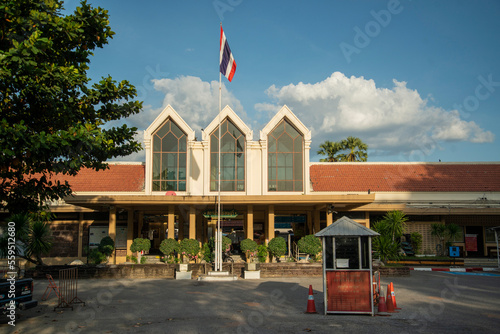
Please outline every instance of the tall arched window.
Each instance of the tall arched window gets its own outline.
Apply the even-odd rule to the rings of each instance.
[[[168,119],[153,135],[153,191],[186,191],[186,168],[187,136],[172,120]]]
[[[303,191],[303,136],[284,118],[268,136],[268,191]]]
[[[221,191],[245,191],[245,137],[241,131],[227,118],[221,123]],[[219,132],[217,127],[212,133],[210,137],[211,153],[211,176],[210,191],[218,191],[218,146]]]

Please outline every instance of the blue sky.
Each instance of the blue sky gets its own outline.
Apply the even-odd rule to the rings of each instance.
[[[500,87],[500,2],[496,1],[293,1],[230,0],[186,1],[151,0],[146,2],[127,0],[90,1],[91,5],[103,7],[109,11],[111,29],[117,33],[109,44],[96,52],[91,61],[89,76],[96,79],[109,74],[116,80],[128,80],[138,89],[139,97],[144,103],[144,111],[125,121],[140,129],[139,140],[143,131],[167,104],[171,104],[201,138],[201,129],[207,126],[218,113],[219,45],[219,26],[221,22],[237,64],[237,69],[232,83],[223,78],[223,105],[228,104],[254,131],[254,140],[258,140],[259,132],[281,106],[285,103],[312,132],[311,161],[319,161],[318,146],[326,140],[338,141],[351,135],[361,138],[369,146],[368,161],[499,161]],[[78,1],[71,0],[64,3],[67,10],[73,10]],[[121,159],[144,161],[144,153]]]

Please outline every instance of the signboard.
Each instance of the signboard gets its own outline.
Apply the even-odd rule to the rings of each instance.
[[[91,249],[96,248],[104,237],[108,236],[109,228],[108,226],[90,226],[89,231],[89,248]],[[127,227],[117,226],[116,228],[116,232],[115,249],[127,249]]]
[[[327,297],[327,312],[355,312],[372,313],[372,299],[370,281],[370,271],[338,270],[333,271],[326,271]]]
[[[229,211],[221,211],[220,213],[220,217],[223,218],[236,218],[239,214],[236,210],[233,210]],[[202,213],[205,218],[215,219],[218,219],[218,215],[217,211],[213,210],[208,210]]]
[[[469,251],[474,252],[478,251],[477,246],[477,234],[466,234],[465,237],[465,247],[466,251]]]
[[[460,248],[457,246],[450,246],[449,249],[449,256],[452,257],[459,257],[460,255]]]

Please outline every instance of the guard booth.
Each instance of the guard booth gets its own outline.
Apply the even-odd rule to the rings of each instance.
[[[314,235],[322,239],[323,251],[323,270],[324,314],[374,314],[372,265],[371,238],[380,234],[344,216]]]

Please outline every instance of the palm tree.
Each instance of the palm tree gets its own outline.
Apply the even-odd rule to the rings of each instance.
[[[366,144],[360,139],[356,137],[349,136],[347,139],[341,141],[342,150],[349,150],[350,152],[346,154],[340,154],[338,157],[340,161],[345,162],[367,161],[367,152],[368,145]]]
[[[45,220],[46,218],[50,218],[50,214],[48,217],[44,217],[44,214],[14,214],[6,220],[14,223],[15,229],[16,251],[16,256],[23,258],[37,265],[43,265],[42,255],[48,253],[52,247],[52,241],[49,227]],[[0,240],[0,254],[7,255],[9,250],[8,243],[9,235],[5,233]]]
[[[318,147],[321,149],[317,151],[317,154],[321,155],[325,155],[328,157],[324,159],[320,159],[321,162],[336,162],[338,161],[337,153],[342,150],[342,146],[340,142],[334,142],[326,141]]]

